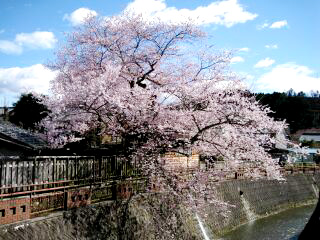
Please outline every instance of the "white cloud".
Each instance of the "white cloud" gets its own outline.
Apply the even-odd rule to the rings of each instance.
[[[252,80],[256,78],[252,75],[248,74],[247,74],[245,76],[247,80]]]
[[[280,21],[274,22],[270,24],[268,23],[264,23],[260,25],[259,25],[256,27],[260,30],[265,28],[269,28],[273,29],[280,28],[287,26],[288,24],[287,20],[284,20]]]
[[[273,44],[269,45],[265,45],[265,48],[270,49],[277,49],[278,47],[278,45],[276,44]]]
[[[309,92],[312,90],[320,90],[320,78],[312,76],[314,73],[312,70],[305,66],[298,65],[294,63],[285,63],[287,64],[282,64],[275,67],[269,72],[261,76],[256,83],[257,90],[267,92],[277,91],[282,92],[288,91],[291,87],[296,92],[302,91],[305,92]]]
[[[96,11],[86,8],[78,8],[78,9],[74,11],[69,15],[70,14],[65,14],[63,18],[63,20],[67,20],[74,26],[83,24],[85,20],[89,17],[93,17],[98,15]]]
[[[271,24],[270,27],[270,28],[274,28],[272,29],[277,28],[281,28],[288,25],[287,20],[281,20],[283,21],[278,21]]]
[[[25,67],[23,68],[19,67],[7,68],[0,68],[0,94],[6,96],[6,95],[11,96],[18,95],[24,92],[28,92],[33,91],[46,94],[49,88],[49,81],[55,78],[56,74],[55,72],[47,68],[41,64],[37,64],[29,67]]]
[[[262,24],[257,26],[257,27],[259,30],[269,27],[269,23],[264,23]]]
[[[178,9],[174,7],[168,7],[165,0],[135,0],[128,4],[125,10],[126,11],[137,13],[149,18],[158,18],[164,21],[177,22],[184,22],[190,20],[199,25],[206,24],[216,24],[225,26],[230,27],[236,24],[240,23],[244,23],[250,20],[255,19],[258,15],[247,11],[239,4],[237,0],[229,0],[219,1],[213,2],[206,6],[200,6],[195,9],[190,10],[185,8],[181,9]]]
[[[275,60],[268,58],[264,58],[266,59],[263,59],[257,62],[254,66],[256,68],[262,68],[271,66],[275,61]]]
[[[244,58],[243,58],[239,56],[234,56],[236,57],[231,58],[230,62],[232,63],[243,62],[244,62]]]
[[[237,72],[238,76],[242,79],[243,79],[243,81],[245,84],[248,90],[249,88],[249,90],[253,89],[254,82],[255,78],[256,77],[246,72]]]
[[[242,78],[248,85],[248,82],[254,80],[255,78],[254,76],[246,72],[240,72],[242,71],[238,72],[237,73],[240,78]]]
[[[243,47],[245,48],[241,48],[237,51],[243,52],[247,52],[251,50],[247,47]]]
[[[21,54],[23,50],[21,46],[20,46],[14,42],[5,40],[0,40],[0,52],[7,54]]]
[[[36,32],[28,33],[18,33],[13,41],[1,40],[0,41],[0,52],[7,54],[20,54],[23,52],[24,48],[35,49],[49,49],[53,48],[57,41],[57,40],[52,32],[40,31],[34,31]]]
[[[21,33],[16,35],[15,41],[18,45],[23,46],[25,46],[31,48],[37,48],[48,49],[53,48],[57,40],[52,32],[42,31],[34,31],[36,32],[28,33]]]

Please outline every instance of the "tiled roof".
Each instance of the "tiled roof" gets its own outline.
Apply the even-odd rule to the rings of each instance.
[[[39,135],[18,127],[10,123],[2,121],[0,121],[0,137],[2,137],[21,144],[26,145],[32,148],[37,149],[48,147],[45,141]]]

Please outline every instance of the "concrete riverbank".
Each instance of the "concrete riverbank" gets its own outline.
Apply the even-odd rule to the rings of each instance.
[[[238,180],[228,181],[221,184],[217,185],[217,193],[220,199],[225,201],[235,206],[229,208],[230,212],[229,216],[226,218],[209,207],[208,211],[208,215],[205,220],[207,225],[214,235],[220,235],[254,219],[261,218],[294,207],[316,203],[319,192],[320,176],[311,174],[297,174],[293,175],[288,175],[285,182],[281,182],[274,180],[261,180],[257,181],[243,180]]]
[[[110,202],[105,202],[60,213],[52,214],[46,217],[36,218],[15,224],[0,226],[0,239],[119,239],[204,239],[204,233],[209,239],[223,234],[240,225],[252,220],[294,207],[316,202],[320,183],[320,176],[316,174],[297,174],[286,176],[286,181],[280,182],[273,180],[263,180],[253,181],[244,179],[216,183],[216,193],[219,198],[233,206],[228,207],[229,213],[227,218],[217,211],[216,206],[208,204],[204,210],[208,215],[197,215],[175,201],[173,197],[162,194],[146,194],[133,197],[129,203],[116,206]],[[201,219],[201,227],[198,220]]]

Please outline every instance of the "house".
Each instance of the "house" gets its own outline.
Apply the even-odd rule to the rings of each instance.
[[[309,142],[314,142],[316,144],[320,144],[320,133],[304,133],[300,136],[299,141],[302,142],[304,141]]]
[[[320,148],[320,133],[304,133],[300,136],[299,141],[301,143],[307,143],[311,146],[310,147],[316,148]]]
[[[0,120],[0,156],[20,156],[28,154],[38,153],[41,150],[47,148],[47,145],[44,139],[41,138],[38,134],[30,132],[26,130],[16,126],[8,122]]]
[[[13,107],[0,107],[0,121],[1,119],[6,120],[8,120],[10,114],[13,109]]]

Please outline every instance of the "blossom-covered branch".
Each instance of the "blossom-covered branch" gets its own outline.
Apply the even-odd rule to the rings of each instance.
[[[47,103],[52,112],[44,123],[47,128],[49,140],[55,145],[62,145],[75,140],[92,130],[99,129],[99,134],[120,136],[123,140],[123,149],[131,154],[141,155],[152,154],[156,156],[162,152],[174,151],[180,152],[182,148],[188,148],[197,153],[206,156],[222,157],[228,170],[243,167],[256,178],[261,172],[256,169],[264,169],[269,177],[280,178],[277,162],[266,152],[281,140],[285,145],[287,140],[276,137],[286,128],[286,123],[275,121],[267,115],[268,109],[258,104],[253,95],[249,93],[239,78],[228,70],[231,55],[227,52],[214,52],[210,48],[198,50],[197,40],[206,36],[203,32],[188,22],[180,25],[144,20],[141,16],[127,15],[101,19],[97,18],[88,19],[85,25],[69,35],[67,43],[57,54],[57,60],[50,66],[60,73],[51,83],[52,93]],[[155,174],[160,164],[156,157],[145,157],[143,161],[144,167]],[[198,179],[208,179],[200,169]]]

